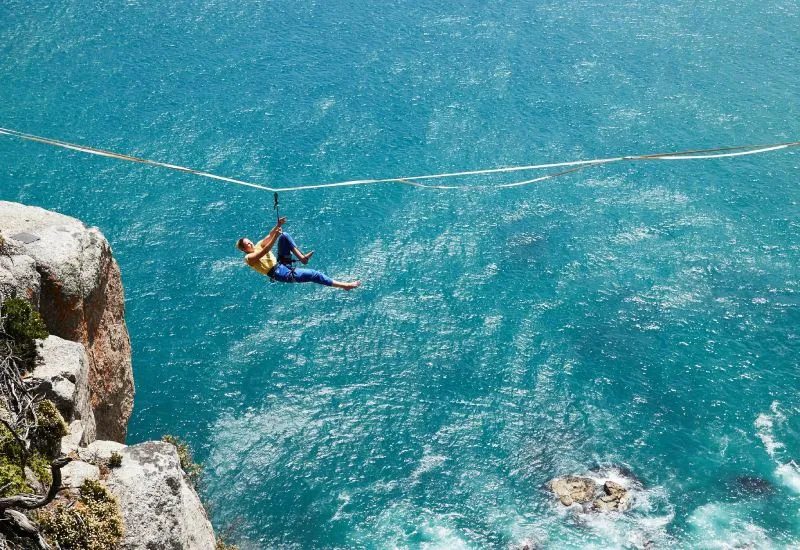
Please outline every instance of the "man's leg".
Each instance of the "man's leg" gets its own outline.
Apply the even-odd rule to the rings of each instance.
[[[296,268],[294,271],[294,282],[301,283],[311,282],[328,286],[332,286],[333,280],[324,273],[316,270],[301,268]]]
[[[294,281],[299,283],[310,282],[347,290],[352,290],[360,285],[360,281],[344,282],[334,280],[324,273],[316,270],[300,268],[294,269]]]
[[[314,252],[310,251],[306,254],[304,254],[300,251],[295,242],[290,235],[283,233],[278,237],[278,258],[281,263],[289,263],[291,259],[291,252],[304,264],[306,264],[313,254]]]
[[[291,259],[291,250],[296,247],[296,246],[292,237],[285,233],[281,233],[278,238],[277,243],[277,256],[280,263],[288,263]]]

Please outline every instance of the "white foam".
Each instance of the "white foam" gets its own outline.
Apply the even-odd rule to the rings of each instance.
[[[756,419],[754,424],[757,429],[756,435],[760,438],[766,450],[770,457],[775,458],[776,451],[784,447],[783,443],[775,439],[773,432],[774,424],[773,419],[771,416],[761,413]]]
[[[786,448],[784,444],[775,434],[776,429],[781,429],[786,420],[785,414],[781,411],[779,402],[775,401],[771,405],[770,410],[771,414],[763,413],[759,414],[754,423],[756,434],[762,442],[767,453],[777,466],[774,472],[776,478],[786,487],[796,493],[800,494],[800,468],[794,460],[787,461],[781,451]]]
[[[691,535],[696,546],[711,549],[729,549],[746,547],[767,548],[772,548],[773,544],[763,528],[741,518],[740,505],[734,505],[712,502],[699,507],[691,515],[687,520],[691,530]]]
[[[800,494],[800,468],[795,461],[790,461],[789,463],[778,466],[776,470],[776,475],[786,487],[799,494]]]

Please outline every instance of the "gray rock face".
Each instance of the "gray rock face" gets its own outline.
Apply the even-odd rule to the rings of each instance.
[[[216,545],[214,532],[199,499],[183,473],[175,446],[162,442],[147,442],[125,448],[121,452],[123,458],[121,467],[112,470],[107,481],[108,488],[118,497],[125,522],[125,535],[122,546],[126,550],[186,549],[201,550],[214,550]]]
[[[117,442],[111,441],[107,441],[97,440],[87,446],[79,448],[77,452],[82,460],[93,462],[102,461],[107,461],[110,459],[113,452],[121,453],[126,446]]]
[[[31,257],[21,254],[7,255],[0,255],[0,296],[8,298],[17,297],[26,299],[38,307],[40,296],[40,277],[36,269],[35,261]]]
[[[96,433],[94,414],[89,401],[88,370],[88,361],[83,345],[65,340],[55,336],[50,336],[46,339],[37,341],[37,352],[40,360],[32,374],[32,379],[39,382],[38,392],[53,402],[69,425],[76,420],[80,420],[82,425],[82,434],[77,443],[85,445],[94,441]]]
[[[0,201],[0,231],[6,243],[0,258],[0,292],[5,297],[17,296],[29,299],[38,309],[45,321],[51,334],[84,344],[88,358],[90,395],[98,437],[124,442],[132,406],[134,393],[129,339],[124,319],[124,298],[119,269],[107,241],[96,228],[88,228],[76,219],[35,207]]]
[[[61,454],[68,455],[76,451],[77,453],[80,443],[83,439],[84,430],[82,422],[79,420],[75,420],[69,424],[69,433],[61,439]]]
[[[79,490],[84,481],[88,479],[97,481],[100,477],[100,471],[98,466],[82,461],[74,460],[62,468],[62,487],[69,488],[75,490]]]

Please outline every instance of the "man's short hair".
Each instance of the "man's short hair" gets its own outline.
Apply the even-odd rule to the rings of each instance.
[[[239,238],[236,243],[236,246],[239,250],[244,252],[244,242],[245,238]]]

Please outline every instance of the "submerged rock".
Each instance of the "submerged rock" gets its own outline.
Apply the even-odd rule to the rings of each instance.
[[[765,479],[756,476],[740,475],[733,479],[729,485],[734,492],[740,495],[764,496],[774,494],[775,488],[772,483]]]

